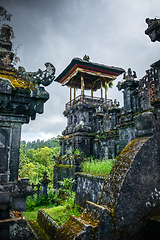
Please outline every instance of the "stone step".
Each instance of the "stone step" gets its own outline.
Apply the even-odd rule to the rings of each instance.
[[[27,223],[30,229],[32,238],[35,240],[52,240],[48,237],[50,236],[47,236],[43,229],[41,229],[39,225],[38,225],[36,220],[31,220],[33,221],[28,221]]]
[[[75,240],[81,239],[85,240],[89,240],[90,234],[91,236],[91,230],[93,233],[93,226],[91,226],[88,222],[83,220],[84,219],[78,218],[80,217],[71,216],[69,220],[61,227],[59,229],[56,234],[56,240]]]
[[[104,231],[104,225],[102,225],[106,222],[106,218],[109,222],[111,217],[111,212],[109,212],[109,210],[104,207],[97,204],[91,202],[87,202],[86,208],[82,214],[78,217],[74,216],[71,216],[69,220],[62,226],[59,229],[56,234],[56,240],[82,240],[99,239],[98,237],[97,239],[97,234],[103,237],[103,235],[107,233],[105,232]]]
[[[48,239],[46,240],[54,239],[55,234],[59,226],[46,212],[41,209],[39,209],[37,217],[37,220],[33,221],[28,221],[28,224],[31,230],[32,234],[34,237],[34,239],[39,240]]]
[[[103,235],[107,233],[105,232],[104,231],[104,223],[109,222],[112,216],[112,212],[110,211],[106,208],[97,204],[88,201],[86,205],[86,207],[84,211],[79,217],[75,216],[71,216],[70,218],[63,226],[59,227],[50,216],[41,209],[40,208],[38,213],[37,220],[38,221],[29,221],[28,224],[31,230],[33,236],[35,240],[44,240],[44,239],[48,240],[52,239],[61,240],[80,240],[99,239],[98,237],[97,239],[97,234],[103,237]]]

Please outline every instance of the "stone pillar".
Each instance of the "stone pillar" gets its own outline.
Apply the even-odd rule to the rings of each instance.
[[[47,195],[47,189],[48,185],[51,181],[50,180],[47,176],[46,170],[44,170],[44,173],[42,179],[39,181],[42,185],[42,195]]]
[[[138,81],[134,80],[135,77],[136,79],[136,75],[134,72],[133,76],[130,68],[128,70],[128,76],[124,75],[124,78],[125,80],[121,82],[119,82],[117,86],[119,91],[123,89],[124,91],[123,90],[124,106],[124,110],[125,114],[129,113],[134,112],[135,109],[133,103],[134,105],[134,100],[132,94],[134,90],[138,87]]]

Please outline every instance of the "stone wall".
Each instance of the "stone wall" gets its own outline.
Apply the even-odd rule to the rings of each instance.
[[[83,173],[76,173],[76,193],[75,200],[78,205],[84,208],[86,204],[86,201],[91,201],[95,203],[97,203],[98,199],[103,187],[105,179],[105,177],[97,176],[92,175]]]
[[[54,174],[53,183],[53,187],[57,189],[61,187],[60,183],[58,182],[61,181],[66,178],[71,178],[71,176],[74,180],[75,176],[75,167],[74,167],[70,165],[69,165],[58,164],[54,166]]]

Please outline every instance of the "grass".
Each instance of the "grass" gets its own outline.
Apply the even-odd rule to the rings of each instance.
[[[112,168],[115,161],[114,159],[107,159],[105,158],[101,160],[97,159],[95,159],[88,157],[85,161],[81,163],[81,166],[82,172],[89,173],[95,175],[104,176],[104,177],[109,175],[110,172]]]
[[[36,220],[39,208],[40,207],[35,207],[37,208],[33,208],[35,209],[31,211],[26,211],[24,214],[24,216],[27,221],[30,220]]]
[[[43,209],[43,210],[53,218],[55,222],[57,222],[59,225],[60,226],[67,222],[72,214],[73,215],[79,216],[81,214],[78,209],[77,205],[73,206],[67,205],[63,206],[58,206],[53,208]]]
[[[55,222],[57,222],[59,225],[60,226],[62,225],[69,220],[70,216],[73,215],[79,216],[81,213],[78,208],[78,204],[77,206],[74,202],[75,194],[74,192],[72,195],[72,197],[67,197],[62,203],[62,205],[56,207],[50,208],[44,208],[43,210],[53,218]]]
[[[79,207],[74,203],[75,193],[72,193],[72,197],[66,197],[66,199],[65,200],[61,200],[61,205],[57,206],[56,207],[53,203],[51,208],[50,201],[47,201],[49,204],[50,205],[44,204],[37,206],[35,206],[36,200],[34,203],[34,199],[30,198],[29,197],[27,202],[30,209],[25,212],[24,216],[27,221],[30,220],[36,220],[39,208],[41,208],[55,220],[60,226],[64,224],[65,222],[69,220],[70,216],[73,215],[79,216],[82,213],[79,211]],[[41,202],[43,203],[42,199],[43,200],[44,200],[42,197]],[[33,208],[32,209],[31,204],[33,204]]]

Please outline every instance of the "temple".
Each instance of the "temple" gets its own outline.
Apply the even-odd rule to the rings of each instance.
[[[107,93],[108,87],[117,77],[125,71],[121,68],[112,67],[96,63],[90,62],[88,59],[86,60],[78,58],[74,58],[68,66],[64,70],[54,81],[61,83],[62,86],[66,86],[70,88],[70,101],[66,104],[64,112],[64,116],[67,117],[67,124],[66,128],[63,132],[63,137],[61,140],[61,155],[65,154],[67,150],[74,150],[78,149],[86,155],[92,155],[94,151],[93,141],[95,137],[97,132],[102,132],[103,124],[103,119],[105,115],[112,106],[113,104],[111,100],[107,99]],[[101,91],[101,97],[95,97],[94,94],[99,88]],[[76,96],[76,89],[81,89],[81,94],[78,96]],[[85,95],[85,90],[90,90],[91,92],[90,96]],[[72,88],[74,92],[72,97]]]
[[[122,69],[104,66],[103,70],[102,77],[98,77],[98,73],[97,69],[102,69],[99,64],[93,64],[85,60],[78,60],[74,59],[71,63],[56,80],[64,85],[68,85],[71,89],[77,87],[81,88],[81,95],[76,98],[75,93],[73,100],[71,94],[70,101],[66,106],[64,114],[68,119],[67,127],[64,131],[61,140],[61,156],[56,161],[54,168],[54,187],[58,188],[58,181],[64,178],[72,176],[76,178],[76,191],[75,200],[78,205],[84,208],[83,212],[79,217],[73,216],[62,226],[57,229],[55,235],[54,239],[59,240],[78,239],[83,240],[90,239],[94,240],[98,239],[105,240],[122,239],[147,240],[160,238],[159,226],[160,206],[160,189],[159,185],[160,177],[159,171],[160,167],[160,163],[159,159],[160,153],[160,60],[152,63],[142,79],[137,80],[136,72],[130,69],[126,72]],[[109,158],[116,157],[116,160],[110,173],[104,181],[102,187],[102,178],[88,173],[77,171],[77,166],[80,161],[74,153],[74,159],[67,156],[67,160],[63,160],[63,155],[70,149],[75,149],[79,149],[86,155],[93,155],[97,158],[101,158],[105,157]],[[117,101],[107,100],[106,93],[103,99],[103,85],[107,89],[107,84],[117,76],[124,72],[122,79],[118,82],[117,87],[119,91],[123,90],[124,107],[120,107]],[[148,27],[145,32],[151,39],[151,41],[160,41],[160,19],[147,19]],[[93,97],[93,90],[101,89],[101,98],[97,99]],[[84,89],[91,89],[91,96],[85,96]],[[104,78],[104,73],[108,75]]]

